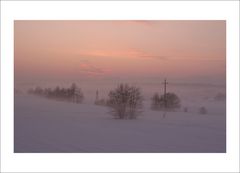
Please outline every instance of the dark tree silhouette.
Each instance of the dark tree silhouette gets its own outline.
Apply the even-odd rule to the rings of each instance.
[[[214,98],[214,100],[219,101],[225,101],[226,99],[226,94],[222,93],[218,93]]]
[[[56,89],[47,88],[43,89],[39,87],[34,88],[36,89],[31,89],[27,92],[30,94],[32,94],[46,97],[52,99],[66,101],[68,101],[76,103],[80,103],[83,101],[84,97],[83,93],[81,90],[81,88],[78,88],[76,84],[74,83],[69,87],[71,88],[61,88],[58,86],[54,88]]]
[[[165,95],[161,95],[161,97],[159,97],[158,93],[155,93],[153,97],[152,98],[152,103],[151,105],[152,109],[159,110],[172,110],[177,109],[181,107],[181,102],[178,96],[174,93],[166,93]]]
[[[160,97],[158,93],[155,93],[152,98],[151,108],[155,110],[156,109],[160,109]]]
[[[207,109],[204,107],[200,107],[199,109],[199,113],[202,114],[207,114]]]
[[[116,118],[123,119],[135,119],[141,112],[143,98],[139,88],[138,88],[134,86],[130,86],[127,84],[120,84],[117,88],[109,92],[109,97],[107,101],[107,105],[111,107],[112,111],[112,115]]]
[[[94,104],[97,105],[106,106],[106,100],[103,98],[99,99],[99,91],[97,90],[96,92],[96,96]]]

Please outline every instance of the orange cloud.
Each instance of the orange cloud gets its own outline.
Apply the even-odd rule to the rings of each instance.
[[[126,50],[96,50],[88,52],[81,53],[82,56],[104,57],[108,57],[112,58],[116,57],[133,58],[153,58],[162,59],[166,59],[166,56],[155,55],[136,49],[130,49]]]
[[[103,69],[95,66],[89,63],[82,63],[78,66],[80,67],[79,70],[79,71],[84,72],[88,74],[95,75],[106,75],[104,74],[109,73],[112,71],[109,69]]]

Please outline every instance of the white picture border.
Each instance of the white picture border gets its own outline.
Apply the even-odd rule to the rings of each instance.
[[[14,1],[2,1],[1,6],[1,114],[1,171],[6,172],[107,172],[178,172],[239,172],[239,39],[239,5],[237,1],[138,1],[105,1],[103,2],[97,1]],[[14,20],[101,20],[156,20],[226,20],[227,26],[227,153],[211,153],[189,154],[147,153],[143,154],[139,153],[131,154],[133,153],[106,154],[108,153],[96,154],[66,153],[46,154],[42,153],[36,154],[22,154],[13,152],[14,141],[13,140],[13,77],[14,41]]]

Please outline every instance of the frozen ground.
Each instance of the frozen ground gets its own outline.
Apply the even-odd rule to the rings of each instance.
[[[209,112],[206,116],[197,113],[197,107],[195,102],[189,102],[189,112],[185,113],[180,111],[176,112],[168,112],[163,119],[163,112],[155,111],[150,110],[146,103],[143,114],[136,120],[119,120],[113,119],[108,113],[109,109],[107,107],[97,106],[88,101],[82,104],[78,104],[56,101],[34,96],[21,94],[15,95],[14,124],[14,152],[70,152],[164,152],[226,152],[226,129],[225,102],[220,102],[209,100],[205,100],[205,105]]]

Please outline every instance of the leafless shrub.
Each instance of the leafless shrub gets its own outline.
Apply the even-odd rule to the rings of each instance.
[[[214,100],[219,101],[225,101],[226,99],[226,94],[222,93],[218,93],[214,98]]]
[[[133,119],[137,118],[138,114],[139,116],[141,112],[143,98],[139,88],[138,88],[134,86],[130,86],[127,84],[120,84],[117,88],[109,92],[109,97],[107,101],[107,105],[111,108],[112,112],[111,110],[112,115],[116,118],[123,119]]]
[[[200,107],[199,109],[199,113],[202,114],[207,114],[207,109],[204,107]]]
[[[172,110],[177,109],[181,107],[181,102],[178,96],[174,93],[166,93],[165,97],[164,95],[159,96],[158,92],[157,94],[156,92],[152,98],[152,102],[151,107],[153,110]]]
[[[184,107],[183,110],[184,112],[188,112],[188,107]]]
[[[70,87],[71,88],[61,88],[58,86],[54,88],[56,89],[46,88],[44,89],[40,87],[36,87],[35,89],[29,89],[28,93],[31,94],[46,97],[50,99],[60,100],[72,102],[76,103],[80,103],[83,101],[84,97],[83,93],[80,87],[79,89],[76,84],[73,83]]]

